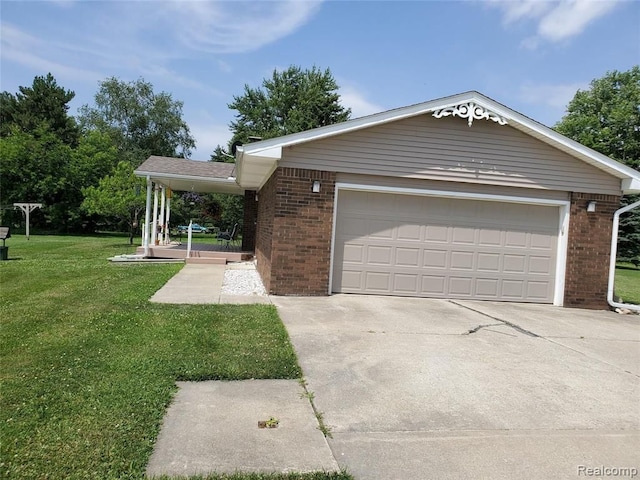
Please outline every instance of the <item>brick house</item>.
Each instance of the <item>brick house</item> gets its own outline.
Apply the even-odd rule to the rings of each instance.
[[[349,293],[530,302],[589,308],[605,308],[612,233],[612,219],[623,194],[640,193],[640,173],[569,139],[477,92],[468,92],[304,132],[239,146],[234,173],[236,184],[245,195],[243,247],[255,251],[258,270],[269,293],[280,295],[327,295],[333,293]]]

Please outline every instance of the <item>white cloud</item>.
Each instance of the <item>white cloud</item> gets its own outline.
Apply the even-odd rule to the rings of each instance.
[[[506,25],[520,21],[533,21],[537,23],[535,36],[523,40],[523,46],[530,49],[536,48],[542,40],[557,42],[579,35],[593,22],[604,16],[616,7],[622,0],[561,0],[557,1],[535,0],[489,0],[488,5],[501,9],[504,15],[503,20]]]
[[[350,85],[343,85],[339,90],[340,98],[340,102],[344,107],[351,108],[352,112],[352,118],[356,118],[382,112],[386,109],[366,99],[364,95],[354,87]]]
[[[532,104],[540,104],[559,109],[564,109],[573,98],[578,90],[585,90],[589,88],[588,83],[573,83],[569,84],[525,84],[520,88],[519,95],[524,102]]]
[[[309,21],[318,12],[322,2],[318,0],[299,1],[295,0],[247,2],[216,2],[194,1],[185,2],[175,0],[161,3],[164,8],[158,10],[159,17],[164,19],[169,33],[174,36],[174,40],[194,50],[218,53],[235,53],[255,51],[294,32]]]
[[[61,77],[80,79],[87,81],[94,81],[99,75],[90,68],[79,68],[66,62],[55,55],[55,51],[64,47],[54,42],[47,42],[27,33],[8,23],[1,23],[2,35],[0,35],[0,49],[2,53],[3,61],[8,60],[27,67],[43,72],[54,72]]]
[[[538,34],[542,37],[551,41],[558,41],[581,34],[590,23],[605,15],[609,12],[616,6],[616,2],[611,0],[600,1],[594,0],[573,0],[561,2],[553,9],[543,16],[538,26]]]

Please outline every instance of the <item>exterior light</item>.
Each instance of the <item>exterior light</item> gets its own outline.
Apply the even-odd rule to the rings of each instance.
[[[589,201],[587,205],[587,212],[595,212],[596,210],[596,201]]]
[[[319,193],[320,191],[321,184],[320,181],[316,180],[314,182],[313,180],[312,191],[314,193]]]

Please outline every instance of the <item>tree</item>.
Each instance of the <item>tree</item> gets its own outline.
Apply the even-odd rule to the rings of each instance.
[[[50,72],[45,76],[35,76],[31,87],[19,86],[19,92],[14,95],[6,91],[0,94],[0,136],[6,137],[16,130],[25,133],[34,134],[38,131],[50,131],[64,143],[73,146],[77,145],[79,138],[79,129],[73,117],[68,115],[69,108],[68,104],[75,96],[74,92],[59,86]]]
[[[348,120],[351,113],[350,109],[343,107],[339,102],[338,86],[328,68],[323,71],[314,66],[311,70],[303,70],[297,66],[291,66],[282,72],[274,71],[271,78],[263,80],[262,88],[255,88],[245,85],[243,95],[233,97],[233,102],[229,104],[229,108],[237,110],[236,119],[229,124],[234,134],[232,140],[246,142],[252,135],[266,139],[328,125]]]
[[[152,84],[141,79],[127,83],[112,77],[100,83],[100,87],[94,98],[95,106],[84,105],[80,110],[79,122],[84,131],[96,130],[108,134],[117,146],[121,159],[128,161],[134,168],[138,166],[150,155],[188,157],[195,146],[195,141],[191,135],[188,126],[182,118],[183,102],[173,100],[170,94],[163,92],[158,94],[154,93]]]
[[[120,161],[112,174],[100,179],[98,187],[91,186],[82,190],[84,197],[82,207],[87,213],[126,222],[129,228],[129,239],[131,245],[139,223],[140,214],[146,207],[146,198],[143,194],[144,188],[144,180],[135,176],[133,167],[127,162]]]
[[[567,107],[567,113],[554,128],[559,132],[599,152],[640,171],[640,66],[635,66],[628,71],[622,72],[615,71],[609,72],[603,77],[592,81],[588,90],[578,91]],[[640,213],[637,209],[621,216],[618,255],[620,260],[633,260],[640,257]],[[621,205],[628,205],[638,200],[640,196],[624,196]]]

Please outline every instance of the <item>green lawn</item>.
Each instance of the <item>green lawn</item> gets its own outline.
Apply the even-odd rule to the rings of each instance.
[[[300,370],[285,330],[273,305],[232,306],[228,305],[160,305],[147,302],[151,295],[182,267],[175,264],[111,264],[105,260],[110,256],[134,251],[123,237],[32,236],[30,241],[18,235],[8,240],[9,260],[0,263],[0,431],[2,438],[0,454],[0,478],[14,479],[142,479],[163,415],[176,389],[175,380],[278,378],[299,378]],[[344,479],[352,477],[342,475],[256,477],[251,475],[219,478]]]
[[[626,303],[640,305],[640,268],[637,268],[631,264],[622,263],[617,265],[615,276],[615,295],[620,298]]]

